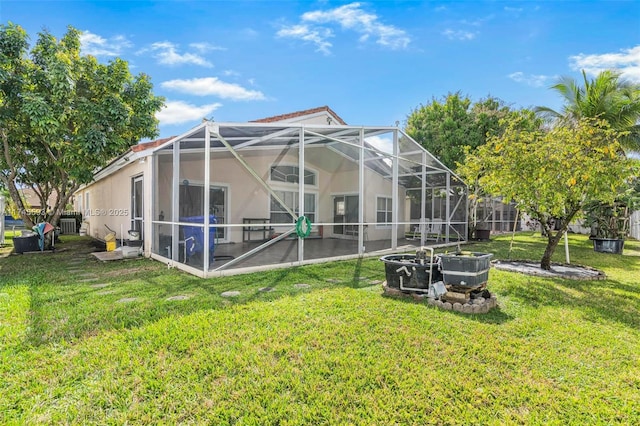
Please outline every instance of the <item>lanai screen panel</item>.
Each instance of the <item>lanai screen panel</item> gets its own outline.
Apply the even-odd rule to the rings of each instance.
[[[296,264],[318,260],[380,253],[437,242],[441,243],[457,240],[466,228],[466,197],[463,184],[434,157],[396,128],[286,124],[253,124],[204,123],[190,132],[157,149],[154,157],[153,254],[204,277],[233,271]]]

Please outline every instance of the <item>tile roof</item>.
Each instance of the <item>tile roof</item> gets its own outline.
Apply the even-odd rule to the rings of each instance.
[[[320,107],[299,111],[255,120],[251,120],[250,122],[265,123],[269,123],[292,119],[325,111],[332,115],[340,124],[345,125],[347,124],[343,119],[327,106],[326,105]]]
[[[148,142],[140,143],[131,147],[132,152],[138,152],[157,147],[170,140],[176,137],[177,136],[170,136],[170,137],[158,139],[153,141]]]

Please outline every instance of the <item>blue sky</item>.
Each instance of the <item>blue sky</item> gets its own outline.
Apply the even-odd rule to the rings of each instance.
[[[83,52],[95,55],[104,63],[117,56],[128,61],[133,72],[150,74],[156,94],[166,97],[166,109],[159,114],[161,137],[179,134],[198,124],[204,116],[219,121],[246,121],[329,104],[348,124],[361,125],[402,125],[413,109],[456,90],[476,101],[488,95],[497,96],[513,107],[549,106],[559,108],[562,100],[548,88],[561,76],[580,78],[581,68],[593,75],[603,68],[618,68],[627,79],[640,83],[640,1],[507,2],[493,1],[441,2],[399,1],[343,2],[321,1],[50,1],[6,0],[0,1],[0,22],[10,21],[25,27],[33,42],[44,27],[57,36],[63,35],[68,24],[83,31]]]

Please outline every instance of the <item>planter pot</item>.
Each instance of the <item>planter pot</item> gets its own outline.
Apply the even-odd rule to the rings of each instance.
[[[13,241],[15,253],[22,253],[36,251],[40,251],[39,244],[39,239],[38,235],[32,235],[28,236],[14,237]]]
[[[616,254],[623,254],[624,239],[594,238],[593,237],[594,251],[598,252]]]
[[[481,240],[486,241],[490,239],[490,235],[491,231],[488,229],[476,229],[474,232],[474,236],[475,240]]]
[[[493,254],[489,253],[479,253],[476,252],[468,254],[446,254],[440,255],[442,272],[445,284],[474,288],[486,284],[490,267],[490,260]]]
[[[431,282],[434,283],[443,279],[440,271],[438,269],[437,258],[423,264],[416,261],[416,255],[402,254],[384,256],[379,259],[385,263],[385,269],[387,286],[394,289],[403,290],[407,288],[424,289],[426,292],[429,288],[429,276],[431,273]]]

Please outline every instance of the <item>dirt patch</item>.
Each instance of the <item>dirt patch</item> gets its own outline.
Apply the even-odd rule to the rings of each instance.
[[[500,260],[492,263],[492,266],[500,270],[504,270],[512,272],[517,272],[525,274],[550,278],[560,278],[576,280],[601,280],[606,279],[606,274],[602,271],[592,268],[578,265],[556,264],[551,264],[551,270],[543,270],[539,263],[527,261],[508,261]]]

